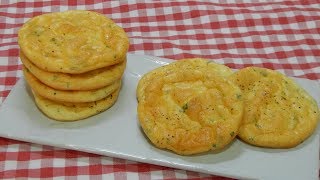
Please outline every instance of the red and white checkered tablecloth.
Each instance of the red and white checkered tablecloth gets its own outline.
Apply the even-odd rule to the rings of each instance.
[[[129,53],[142,54],[177,59],[192,57],[201,57],[211,59],[237,69],[252,65],[276,69],[290,76],[307,78],[320,82],[320,1],[292,1],[286,0],[242,2],[237,0],[207,1],[133,1],[115,1],[107,2],[82,0],[76,1],[28,1],[0,0],[0,105],[21,76],[21,63],[18,56],[17,33],[19,27],[31,17],[49,12],[63,11],[73,9],[83,9],[96,11],[102,13],[111,18],[127,32],[131,43]],[[158,166],[75,151],[0,138],[0,179],[31,178],[65,179],[111,178],[120,179],[181,179],[190,178],[223,179],[227,178]],[[0,122],[11,120],[0,118]]]

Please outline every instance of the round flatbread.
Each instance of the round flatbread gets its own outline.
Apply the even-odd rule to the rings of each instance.
[[[70,91],[60,90],[54,89],[42,83],[34,76],[31,73],[28,69],[24,67],[23,69],[23,73],[25,78],[33,91],[38,94],[48,99],[55,101],[70,102],[74,103],[91,102],[99,100],[104,98],[111,94],[113,92],[120,87],[121,83],[121,81],[117,81],[112,84],[102,88],[93,90],[79,91]]]
[[[174,72],[179,69],[186,70],[197,70],[205,72],[203,73],[209,72],[214,73],[218,76],[227,77],[233,74],[233,72],[229,67],[219,64],[213,62],[206,59],[198,58],[190,58],[188,59],[182,59],[164,66],[159,67],[157,70],[148,72],[148,73],[143,76],[140,80],[137,87],[136,94],[138,100],[139,102],[139,99],[143,98],[145,90],[144,91],[145,87],[153,82],[153,79],[155,79],[159,77],[168,75],[169,74]]]
[[[21,51],[20,53],[20,58],[22,62],[34,76],[38,79],[43,83],[55,89],[64,90],[92,90],[102,88],[113,83],[114,82],[121,79],[126,66],[126,59],[118,64],[95,70],[80,74],[68,74],[64,73],[48,72],[41,69],[36,66],[31,62],[27,58]]]
[[[280,73],[269,69],[254,67],[249,67],[238,71],[231,78],[242,90],[244,98],[244,110],[243,123],[239,131],[239,137],[246,142],[250,144],[263,147],[278,148],[288,148],[293,147],[299,144],[312,134],[316,127],[319,119],[319,110],[316,102],[308,93],[291,79]]]
[[[78,74],[101,68],[119,63],[124,60],[129,46],[129,41],[127,36],[123,29],[115,24],[113,21],[101,14],[92,11],[74,10],[69,11],[50,13],[37,16],[26,22],[18,32],[18,42],[21,49],[28,59],[38,67],[46,71],[67,73],[74,74]]]
[[[205,68],[185,69],[179,69],[172,70],[170,65],[156,69],[151,73],[146,74],[145,76],[157,76],[155,77],[144,77],[141,79],[152,79],[152,83],[148,83],[143,89],[141,93],[145,95],[140,98],[138,104],[138,117],[142,128],[146,135],[156,147],[171,150],[177,154],[188,155],[214,150],[222,149],[236,137],[241,122],[243,109],[243,103],[241,99],[241,91],[234,83],[219,75],[215,72]],[[178,63],[189,63],[186,61],[181,61]]]
[[[62,121],[74,121],[84,119],[91,116],[95,115],[104,111],[111,107],[116,101],[117,100],[120,89],[119,87],[117,90],[112,93],[108,96],[100,100],[92,102],[84,103],[68,103],[66,104],[53,101],[45,98],[35,93],[34,94],[35,102],[39,109],[46,115],[51,118],[55,120]]]

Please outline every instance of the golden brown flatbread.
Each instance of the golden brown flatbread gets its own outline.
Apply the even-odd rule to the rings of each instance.
[[[117,89],[117,90],[113,92],[108,96],[100,100],[92,102],[84,103],[66,103],[68,104],[56,102],[45,98],[35,93],[34,94],[35,102],[39,109],[46,115],[51,118],[55,120],[62,121],[74,121],[84,119],[102,112],[109,108],[115,103],[117,99],[119,94],[120,88]]]
[[[303,88],[296,84],[293,80],[278,72],[269,69],[254,67],[249,67],[240,70],[233,75],[232,74],[232,79],[241,89],[243,93],[244,103],[244,110],[243,123],[240,128],[239,133],[239,137],[246,142],[250,144],[263,147],[278,148],[288,148],[293,147],[299,144],[311,135],[314,131],[317,125],[319,118],[319,109],[315,101]]]
[[[124,72],[126,65],[126,60],[122,61],[121,63],[106,67],[80,74],[68,74],[64,73],[48,72],[41,69],[36,66],[26,58],[22,51],[20,53],[20,58],[22,62],[34,76],[46,85],[59,90],[92,90],[102,88],[120,80]]]
[[[212,71],[210,66],[206,66],[207,61],[201,60],[195,60],[194,62],[180,61],[155,69],[145,75],[140,81],[152,80],[153,83],[139,82],[137,95],[140,96],[138,104],[138,115],[141,126],[146,135],[156,147],[171,150],[177,154],[188,155],[214,150],[222,149],[232,141],[236,136],[242,119],[243,107],[243,103],[241,99],[241,92],[238,86],[221,74],[221,71]],[[195,67],[199,61],[199,68]],[[180,68],[189,66],[191,68]],[[227,69],[225,66],[221,68]]]
[[[74,74],[78,74],[120,63],[125,59],[129,46],[129,41],[127,36],[123,29],[115,24],[112,20],[101,14],[92,11],[74,10],[69,11],[49,13],[34,17],[24,24],[18,33],[18,42],[21,49],[28,59],[38,67],[46,71],[53,72],[57,72]]]
[[[54,89],[46,85],[39,81],[36,77],[32,75],[28,69],[24,67],[23,69],[23,73],[25,78],[33,91],[41,96],[54,101],[70,102],[74,103],[89,102],[97,101],[106,97],[119,88],[121,84],[120,80],[115,82],[112,84],[102,88],[93,90],[76,91],[72,91],[60,90]]]

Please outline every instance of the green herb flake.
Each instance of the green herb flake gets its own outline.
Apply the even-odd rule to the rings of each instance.
[[[207,63],[207,65],[211,63],[215,63],[212,61],[208,60]]]
[[[187,103],[182,106],[183,112],[185,112],[188,108],[188,104]]]
[[[267,72],[262,72],[264,71],[260,72],[260,73],[263,77],[267,77]]]
[[[240,94],[238,94],[236,95],[237,99],[241,99],[242,95]]]
[[[218,146],[215,144],[213,144],[212,147],[215,148]]]
[[[34,31],[33,34],[39,37],[40,36],[40,32]]]
[[[255,123],[255,126],[260,129],[261,127],[259,124]]]
[[[230,136],[233,137],[235,133],[234,132],[233,130],[231,133],[230,131]]]
[[[54,81],[59,78],[58,77],[57,75],[53,75],[52,80]]]

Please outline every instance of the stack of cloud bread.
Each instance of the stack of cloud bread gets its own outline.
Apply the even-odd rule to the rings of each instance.
[[[35,102],[40,110],[49,117],[56,120],[65,121],[73,121],[86,118],[104,111],[112,106],[117,100],[121,86],[121,81],[126,65],[126,55],[129,45],[129,41],[123,29],[117,25],[111,20],[99,13],[88,11],[74,10],[70,11],[44,14],[33,18],[23,25],[18,34],[18,41],[20,48],[20,57],[23,64],[23,71],[25,79],[31,88],[35,98]]]

